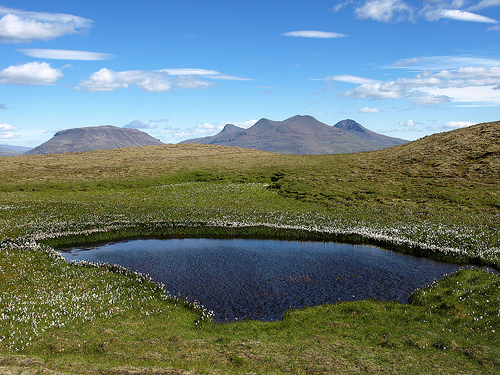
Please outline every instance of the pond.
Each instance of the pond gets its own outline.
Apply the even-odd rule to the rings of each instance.
[[[405,302],[413,291],[458,270],[459,266],[406,255],[369,246],[351,245],[328,242],[309,242],[237,239],[227,240],[205,239],[147,239],[112,243],[96,247],[76,248],[61,252],[67,261],[82,260],[121,265],[131,270],[150,275],[155,281],[164,283],[167,291],[172,295],[178,295],[190,301],[196,301],[215,313],[214,321],[223,322],[238,319],[278,320],[287,309],[368,298]]]

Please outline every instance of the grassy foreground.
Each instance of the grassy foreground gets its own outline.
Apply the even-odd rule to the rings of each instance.
[[[372,153],[320,156],[287,156],[233,148],[195,145],[158,146],[74,154],[0,158],[0,373],[122,374],[255,373],[295,374],[346,373],[500,373],[500,276],[479,270],[460,271],[413,294],[408,305],[375,301],[348,302],[287,312],[282,321],[270,323],[247,321],[221,325],[210,322],[210,313],[199,306],[165,296],[161,287],[139,275],[114,267],[67,264],[53,251],[53,247],[139,236],[227,236],[334,240],[377,244],[391,249],[448,261],[484,264],[500,268],[499,123],[494,123],[433,136],[408,145]]]

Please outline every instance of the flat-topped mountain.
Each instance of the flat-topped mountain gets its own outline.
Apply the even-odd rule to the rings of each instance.
[[[378,150],[407,143],[408,141],[401,139],[386,136],[370,131],[354,121],[349,119],[338,122],[334,127],[323,123],[311,116],[302,116],[298,115],[282,121],[274,121],[263,118],[248,129],[242,128],[228,123],[219,134],[207,137],[187,140],[180,143],[195,143],[232,146],[257,149],[258,150],[287,154],[301,154],[305,155],[320,154],[336,154],[360,152]]]
[[[156,139],[146,133],[136,129],[130,129],[111,126],[103,126],[76,128],[59,131],[48,141],[25,153],[27,155],[61,153],[78,152],[112,149],[116,148],[133,147],[156,145],[160,145],[164,143]]]

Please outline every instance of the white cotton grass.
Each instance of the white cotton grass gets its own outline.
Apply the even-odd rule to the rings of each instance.
[[[65,191],[60,194],[37,192],[17,192],[3,193],[0,208],[0,261],[16,269],[16,278],[4,278],[10,293],[0,295],[0,345],[12,351],[22,351],[41,333],[54,327],[71,327],[92,322],[96,319],[113,317],[135,307],[151,298],[156,298],[159,290],[162,297],[183,304],[200,313],[197,325],[214,317],[212,313],[196,302],[188,303],[168,294],[160,285],[152,283],[147,277],[116,266],[93,264],[103,270],[99,279],[93,280],[95,288],[84,287],[86,278],[96,277],[95,273],[80,272],[80,266],[89,266],[84,262],[75,265],[65,263],[61,255],[50,247],[41,245],[39,241],[56,238],[86,235],[147,225],[152,231],[170,226],[192,227],[196,226],[227,227],[265,227],[274,230],[297,230],[317,233],[340,238],[356,238],[394,248],[410,248],[458,259],[496,260],[500,255],[497,233],[500,214],[462,213],[457,217],[450,211],[435,212],[428,217],[412,206],[379,206],[363,212],[347,206],[323,207],[281,197],[263,184],[252,184],[192,182],[135,189],[125,189],[113,191]],[[35,261],[39,251],[49,255],[63,269],[50,281],[46,273],[25,267]],[[32,288],[26,296],[15,293],[16,283],[25,281],[28,276],[35,285],[54,285],[53,288]],[[124,288],[116,278],[106,277],[106,272],[133,275],[136,287]],[[7,267],[0,266],[0,277],[8,271]],[[22,267],[16,268],[16,259],[22,259]],[[168,304],[162,314],[169,315]]]

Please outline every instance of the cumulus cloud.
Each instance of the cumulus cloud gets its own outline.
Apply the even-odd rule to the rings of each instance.
[[[123,128],[136,129],[156,129],[157,125],[152,121],[147,121],[136,120],[132,121],[128,124],[124,125]]]
[[[225,75],[215,71],[210,70],[185,68],[181,69],[165,69],[150,71],[143,71],[137,70],[116,72],[103,67],[101,70],[93,73],[85,80],[81,81],[79,85],[76,89],[91,92],[108,92],[115,91],[121,88],[128,88],[131,86],[135,86],[146,92],[168,92],[174,89],[181,89],[204,90],[209,88],[216,84],[212,80],[248,80],[250,79]]]
[[[38,58],[47,59],[70,60],[94,61],[103,60],[109,60],[115,57],[113,54],[96,52],[84,51],[72,50],[50,49],[20,49],[16,50],[23,53],[28,56]]]
[[[471,126],[476,124],[478,123],[473,122],[455,121],[451,121],[453,122],[448,122],[444,124],[446,128],[454,128],[452,129],[458,128],[462,128]]]
[[[81,81],[77,89],[82,89],[88,92],[110,92],[115,91],[121,88],[128,88],[133,85],[138,87],[142,90],[148,92],[167,92],[171,90],[173,86],[172,80],[166,75],[157,71],[139,71],[139,70],[115,72],[106,68],[102,68],[101,70],[93,73],[85,80]]]
[[[92,21],[88,19],[68,14],[27,11],[0,6],[0,14],[3,18],[0,18],[0,41],[13,43],[30,42],[41,40],[46,41],[59,37],[72,34],[81,33],[89,29],[92,25]]]
[[[15,127],[8,124],[0,124],[0,139],[8,139],[15,138],[16,136],[15,132],[20,129]]]
[[[399,122],[395,124],[395,127],[402,131],[409,131],[414,129],[415,124],[414,120],[410,119],[404,122]]]
[[[372,114],[376,113],[380,113],[382,111],[378,108],[364,107],[356,111],[358,113]]]
[[[230,121],[213,123],[211,122],[200,122],[195,126],[183,128],[176,126],[169,125],[165,127],[165,130],[155,132],[155,134],[160,135],[162,139],[168,142],[177,142],[188,139],[204,137],[214,135],[220,132],[226,124],[232,124],[244,128],[248,128],[255,124],[258,120],[253,119],[246,121],[238,121],[234,122]]]
[[[463,67],[456,70],[444,70],[437,72],[426,71],[409,78],[400,78],[388,81],[370,80],[361,77],[345,76],[327,76],[325,80],[337,80],[343,82],[358,84],[354,89],[343,93],[343,95],[355,98],[364,98],[376,100],[393,99],[406,99],[420,105],[438,104],[450,102],[451,100],[477,102],[483,101],[500,102],[500,92],[496,92],[500,87],[500,67]]]
[[[0,72],[0,84],[21,85],[47,85],[54,84],[64,76],[60,69],[53,69],[47,62],[32,62],[26,64],[7,67]]]
[[[302,30],[300,31],[294,31],[288,32],[281,34],[284,36],[298,37],[309,38],[321,38],[319,39],[337,38],[345,37],[348,35],[339,33],[331,32],[318,31],[306,30]]]
[[[254,119],[250,120],[241,122],[226,122],[214,123],[216,124],[206,122],[198,124],[195,128],[191,128],[187,129],[184,135],[190,135],[198,137],[205,136],[213,135],[219,132],[224,128],[226,124],[230,124],[235,125],[242,128],[248,128],[254,125],[258,121]]]

